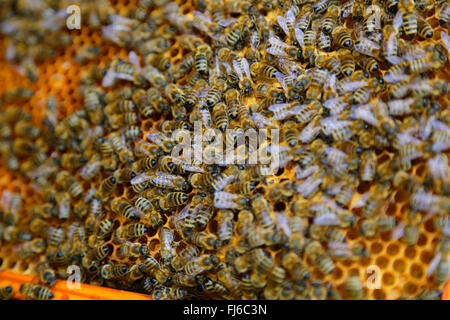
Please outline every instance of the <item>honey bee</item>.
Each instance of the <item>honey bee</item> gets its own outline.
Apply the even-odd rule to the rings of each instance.
[[[332,30],[332,35],[333,39],[337,42],[340,47],[343,47],[348,48],[353,46],[353,41],[350,32],[345,27],[339,26]],[[356,49],[356,45],[355,43],[355,47]]]
[[[106,219],[99,222],[98,232],[97,236],[101,239],[105,238],[108,235],[113,231],[113,220],[111,219]]]
[[[119,250],[122,257],[133,257],[137,258],[141,256],[145,256],[149,254],[149,250],[148,246],[137,242],[133,243],[131,242],[127,242],[121,245]]]
[[[285,57],[290,59],[299,60],[302,56],[302,51],[298,48],[295,46],[291,46],[280,40],[274,37],[269,37],[269,41],[270,45],[267,49],[267,52],[275,56],[281,57]]]
[[[204,232],[199,232],[193,231],[189,237],[190,242],[191,242],[197,246],[209,250],[214,250],[220,247],[220,242],[217,238],[216,235],[210,233]]]
[[[5,286],[0,288],[0,300],[8,300],[12,297],[13,291],[13,290],[12,286]]]
[[[189,187],[188,183],[183,177],[169,174],[162,172],[158,171],[152,178],[150,181],[151,184],[157,187],[164,188],[179,190],[184,192],[188,191]]]
[[[25,283],[20,286],[20,291],[23,296],[30,299],[43,300],[47,300],[52,299],[54,298],[54,294],[47,288],[43,286],[35,284],[29,283]]]
[[[320,99],[321,93],[321,88],[328,74],[328,72],[327,71],[322,69],[316,68],[312,73],[311,78],[311,82],[309,87],[306,93],[306,98],[309,100],[316,100]]]
[[[15,87],[10,89],[3,92],[2,96],[2,100],[7,103],[18,102],[31,98],[34,95],[34,91],[27,88],[21,87]],[[24,111],[20,111],[17,107],[10,107],[5,111],[7,111],[6,116],[7,122],[12,122],[14,118],[16,121],[23,120],[31,120],[31,115]]]
[[[160,229],[159,234],[160,241],[161,245],[161,256],[164,261],[170,262],[174,257],[176,255],[175,250],[173,247],[174,236],[171,230],[165,227],[164,227]]]
[[[333,31],[337,23],[338,19],[340,15],[340,9],[338,6],[334,5],[330,5],[328,8],[326,13],[322,21],[321,28],[323,31],[329,34]]]
[[[271,216],[271,210],[268,201],[263,197],[257,196],[259,197],[254,198],[251,203],[253,211],[255,214],[255,216],[259,221],[264,228],[266,228],[270,229],[274,227],[274,221],[272,217]]]
[[[117,230],[120,235],[120,231],[124,231],[124,235],[127,239],[138,238],[142,237],[142,236],[148,232],[148,228],[146,225],[139,223],[132,223],[134,224],[130,224],[125,227],[125,230],[121,230],[117,229]]]
[[[446,25],[450,19],[450,6],[448,3],[444,2],[443,2],[439,8],[436,15],[439,23],[442,26]]]
[[[289,252],[283,256],[281,264],[296,281],[298,280],[302,280],[307,279],[310,277],[310,273],[308,268],[299,257],[298,255],[293,252]]]
[[[265,65],[261,63],[257,62],[254,62],[250,67],[251,76],[255,78],[263,78],[272,79],[276,77],[276,75],[280,72],[274,67],[269,65]]]
[[[135,199],[135,204],[136,208],[142,212],[142,219],[143,219],[149,223],[152,227],[152,228],[157,229],[161,226],[162,226],[162,220],[161,216],[158,211],[157,211],[149,200],[143,197],[139,197]]]
[[[226,105],[223,103],[219,103],[214,106],[214,107],[212,111],[212,116],[215,126],[221,130],[223,133],[227,129],[229,121],[228,118]]]
[[[197,46],[195,53],[194,60],[194,64],[195,68],[198,72],[202,74],[207,73],[208,69],[209,61],[212,55],[212,50],[209,45],[205,44],[204,44]]]
[[[352,275],[346,280],[345,285],[345,291],[348,298],[352,300],[360,300],[364,298],[363,287],[361,281],[357,275]]]
[[[325,274],[330,274],[334,271],[335,267],[334,263],[329,256],[325,251],[319,242],[313,240],[305,245],[305,254],[308,260],[320,271]]]
[[[156,158],[152,155],[150,156],[148,156],[137,161],[132,164],[132,168],[133,172],[138,173],[145,172],[143,171],[148,171],[156,167],[157,163],[157,158]]]
[[[154,108],[152,102],[156,103],[157,98],[160,97],[159,94],[155,88],[150,88],[146,93],[146,91],[142,89],[138,89],[134,91],[131,98],[134,103],[137,107],[137,108],[144,118],[148,118],[153,116],[154,113],[156,108]],[[156,98],[152,101],[149,97],[153,97]],[[153,92],[156,90],[156,93]]]
[[[233,218],[234,216],[231,210],[219,210],[217,214],[218,228],[218,237],[219,239],[222,243],[222,245],[228,244],[230,242],[233,232],[234,227],[233,222]]]
[[[117,180],[117,183],[126,183],[131,181],[136,175],[130,168],[121,168],[123,169],[119,169],[114,172],[114,176]]]
[[[214,255],[204,254],[205,255],[198,256],[189,261],[185,264],[184,269],[185,273],[189,275],[197,275],[197,274],[206,272],[210,270],[216,266],[219,262],[218,258]]]
[[[188,246],[178,253],[176,257],[171,261],[171,266],[177,271],[181,271],[189,260],[190,262],[192,258],[199,256],[200,252],[199,248],[197,246],[193,245],[188,245]]]
[[[115,198],[111,201],[111,209],[115,212],[119,214],[123,217],[127,219],[133,220],[138,218],[138,214],[136,208],[131,205],[128,201],[123,198],[119,197]]]
[[[159,205],[162,210],[168,210],[171,208],[176,207],[182,205],[188,201],[189,197],[188,195],[182,192],[170,192],[164,197],[159,200]]]

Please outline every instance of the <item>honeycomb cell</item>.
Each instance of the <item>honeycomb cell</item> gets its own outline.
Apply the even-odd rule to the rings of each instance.
[[[413,259],[416,255],[416,249],[413,247],[407,247],[404,252],[406,258],[407,257],[409,259]]]
[[[380,289],[375,289],[373,293],[373,295],[374,299],[379,300],[385,300],[386,298],[386,294],[384,290]]]
[[[389,262],[389,259],[384,256],[382,256],[378,257],[375,261],[375,264],[382,269],[384,269],[388,266]]]
[[[391,256],[396,256],[398,254],[399,250],[399,246],[397,244],[393,243],[394,244],[390,244],[387,248],[386,252]]]
[[[396,259],[393,264],[393,269],[399,273],[403,273],[404,272],[406,268],[406,264],[403,259]]]
[[[427,243],[428,239],[426,235],[422,234],[419,237],[417,244],[417,245],[421,246],[425,246]]]
[[[417,292],[418,288],[417,285],[411,282],[408,282],[404,287],[404,292],[409,295],[413,295]]]
[[[423,276],[423,272],[422,267],[417,264],[412,264],[410,268],[410,273],[412,277],[417,278],[421,278]]]
[[[380,253],[383,249],[383,245],[379,243],[376,242],[371,245],[370,249],[372,253],[376,254]]]
[[[392,273],[388,272],[385,272],[382,277],[382,281],[383,285],[390,286],[392,286],[395,282],[395,277]]]
[[[433,258],[434,254],[429,251],[423,251],[420,255],[420,259],[422,263],[426,265],[426,264],[430,263]]]

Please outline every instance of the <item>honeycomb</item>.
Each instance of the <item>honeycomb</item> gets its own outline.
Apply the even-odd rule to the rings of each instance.
[[[368,279],[367,267],[377,265],[381,271],[381,289],[364,289],[365,298],[377,300],[386,299],[412,298],[418,295],[423,289],[442,289],[435,283],[433,278],[426,275],[428,266],[434,256],[441,234],[434,226],[435,216],[420,225],[420,235],[416,245],[410,247],[402,241],[391,239],[391,232],[382,232],[373,237],[367,238],[360,235],[359,228],[362,222],[361,208],[349,208],[358,218],[357,225],[345,231],[348,243],[363,243],[370,251],[370,256],[361,260],[336,260],[333,274],[326,275],[315,269],[311,276],[317,280],[329,283],[345,297],[344,282],[352,275],[357,274],[362,281]],[[72,113],[83,105],[83,98],[79,92],[81,74],[93,66],[107,67],[113,59],[119,57],[127,60],[128,50],[105,41],[99,32],[88,26],[83,25],[81,30],[68,31],[72,37],[72,44],[62,49],[58,49],[54,57],[38,63],[39,75],[37,82],[31,82],[6,61],[4,54],[0,55],[1,74],[0,79],[0,96],[8,89],[19,86],[29,88],[34,91],[34,96],[20,106],[32,114],[33,123],[37,126],[41,126],[42,111],[49,96],[56,95],[57,103],[63,107],[58,109],[58,119],[62,119]],[[25,208],[43,202],[30,180],[17,173],[7,171],[3,162],[0,166],[0,192],[8,191],[21,194],[25,209],[21,213],[21,223],[25,224],[29,223]],[[2,243],[0,250],[0,268],[29,275],[36,274],[36,265],[46,258],[37,256],[25,261],[18,258],[18,250],[16,244]],[[385,212],[388,216],[401,220],[404,213],[409,207],[410,196],[402,189],[394,189],[389,196]],[[101,55],[79,65],[73,59],[82,47],[93,45],[101,47]],[[160,239],[156,230],[151,230],[138,241],[147,244],[153,256],[160,257]],[[127,16],[131,9],[136,8],[139,0],[112,0],[111,4],[118,14]],[[171,47],[168,55],[173,66],[180,61],[186,53],[177,43]],[[140,125],[144,135],[154,129],[158,129],[162,118],[143,120]],[[276,183],[287,180],[295,180],[294,167],[289,163],[276,178]],[[425,162],[414,161],[410,173],[420,181],[424,180]],[[90,283],[125,290],[140,291],[132,286],[124,286],[112,281],[102,281],[98,279]],[[432,15],[426,19],[434,29],[433,39],[439,41],[441,32],[446,28],[439,26],[436,16]],[[184,15],[191,16],[196,8],[192,0],[185,1],[177,0]],[[120,261],[117,243],[110,239],[104,242],[114,250],[109,258],[112,261]],[[134,197],[131,188],[118,186],[114,192],[114,196]],[[351,203],[365,194],[372,186],[366,183],[361,183]],[[378,165],[392,158],[393,152],[386,150],[376,155]],[[108,211],[106,218],[114,218],[116,226],[125,224],[127,220]],[[281,254],[279,250],[270,250],[275,265],[281,264]],[[0,52],[6,52],[8,39],[3,36],[0,40]],[[223,258],[227,249],[237,244],[232,242],[218,251],[218,257]],[[206,230],[210,232],[217,232],[217,223],[212,219]],[[269,190],[262,187],[257,191],[269,199]],[[282,208],[288,208],[290,204],[280,200],[275,205]],[[450,82],[450,73],[447,65],[442,73]],[[164,227],[170,228],[168,217],[163,215]],[[442,105],[448,106],[448,95],[441,98]],[[69,226],[73,221],[69,219],[61,225]],[[180,236],[175,232],[175,242],[181,241]],[[87,190],[92,186],[86,182],[83,190]],[[64,278],[64,270],[60,269],[57,273]],[[184,246],[176,248],[178,253]]]

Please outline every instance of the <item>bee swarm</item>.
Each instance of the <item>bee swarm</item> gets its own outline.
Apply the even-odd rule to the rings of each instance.
[[[49,299],[56,279],[68,279],[68,266],[79,265],[83,282],[149,294],[155,299],[437,299],[448,278],[450,231],[450,178],[448,156],[450,147],[449,80],[450,38],[448,34],[450,4],[446,1],[389,0],[373,2],[364,1],[196,0],[78,1],[84,21],[80,30],[66,30],[65,10],[73,1],[6,1],[0,10],[0,66],[0,155],[0,269],[39,275],[41,285],[26,285],[21,292],[26,298]],[[241,129],[279,128],[282,160],[277,174],[265,175],[265,165],[186,165],[169,156],[176,143],[169,137],[177,129],[193,130],[195,120],[236,136]],[[379,270],[380,287],[370,286],[370,275]],[[11,291],[0,287],[0,298],[10,298]]]

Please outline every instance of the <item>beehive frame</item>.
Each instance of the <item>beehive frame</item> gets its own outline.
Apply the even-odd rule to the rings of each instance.
[[[34,123],[38,126],[46,99],[53,94],[57,97],[58,103],[64,107],[59,109],[58,118],[63,118],[79,108],[84,103],[78,91],[81,73],[94,65],[106,66],[115,57],[127,58],[127,50],[106,42],[96,31],[85,25],[80,30],[72,30],[73,43],[64,50],[59,50],[54,58],[39,63],[40,76],[37,82],[33,83],[17,73],[15,69],[7,63],[3,54],[0,57],[0,95],[9,88],[20,86],[31,88],[35,93],[31,99],[23,104],[23,108],[32,114]],[[410,247],[403,242],[391,240],[389,232],[382,233],[370,239],[362,239],[371,252],[370,257],[359,261],[337,261],[335,273],[326,276],[317,271],[312,274],[314,278],[331,283],[344,293],[343,283],[350,275],[356,273],[362,279],[368,279],[367,267],[374,265],[380,267],[382,283],[381,289],[370,290],[365,288],[366,296],[370,299],[395,299],[415,296],[425,287],[437,288],[432,277],[426,277],[427,266],[433,258],[439,236],[434,227],[432,218],[421,225],[419,241],[416,246]],[[38,198],[29,181],[18,174],[7,171],[2,163],[0,167],[0,192],[7,190],[20,193],[26,206],[36,203]],[[0,268],[26,274],[35,274],[34,266],[40,261],[21,261],[17,259],[15,247],[10,245],[2,245],[0,249]],[[408,196],[398,189],[390,196],[392,201],[386,211],[387,215],[401,219],[402,213],[408,206]],[[81,47],[94,44],[100,46],[102,50],[101,56],[81,65],[73,61],[75,54]],[[128,11],[137,5],[137,0],[113,0],[112,4],[119,14],[127,15]],[[154,255],[159,249],[159,241],[155,231],[146,236],[146,242]],[[144,133],[159,126],[161,119],[147,119],[140,124]],[[174,45],[170,51],[172,64],[178,61],[183,57],[183,49]],[[441,32],[445,29],[438,26],[437,19],[433,16],[427,19],[435,29],[434,39],[439,41]],[[348,230],[347,237],[350,243],[361,240],[357,226]],[[425,163],[418,163],[413,166],[412,174],[422,180]],[[286,179],[295,179],[292,166],[288,166],[282,175],[277,177],[277,182]],[[180,3],[183,14],[191,14],[195,8],[191,0]],[[0,38],[0,52],[6,52],[7,38]],[[387,151],[378,155],[378,161],[383,161],[392,156]],[[362,184],[357,195],[364,193],[370,186]],[[444,75],[449,82],[448,65],[439,75]],[[280,262],[280,256],[273,252],[274,263]],[[215,226],[211,224],[208,229],[214,230]],[[228,247],[223,247],[221,253],[225,252]],[[115,252],[110,259],[116,259]],[[442,101],[446,106],[446,101],[443,96]],[[25,215],[22,223],[27,223]],[[123,194],[128,195],[126,189]]]

